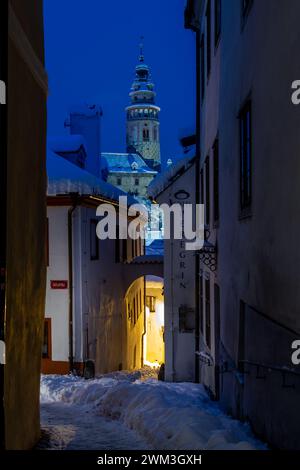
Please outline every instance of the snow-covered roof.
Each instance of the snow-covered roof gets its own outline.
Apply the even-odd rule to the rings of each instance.
[[[47,195],[51,196],[60,195],[64,195],[70,193],[78,193],[81,195],[98,195],[111,200],[118,200],[119,196],[127,195],[126,193],[114,186],[100,179],[65,159],[57,155],[50,149],[48,149],[47,158],[47,166],[48,184]],[[128,203],[132,204],[137,202],[132,196],[128,196]]]
[[[164,191],[165,188],[181,174],[189,168],[191,167],[194,162],[195,157],[188,156],[180,160],[174,164],[168,167],[164,172],[159,174],[150,184],[147,191],[148,196],[155,198],[159,194]]]
[[[140,155],[135,153],[101,153],[101,170],[105,170],[109,173],[146,173],[152,175],[157,175],[157,171],[153,170],[148,166]]]
[[[86,151],[86,143],[84,137],[81,135],[68,135],[66,136],[62,136],[48,139],[48,146],[52,151],[56,153],[65,152],[74,152],[78,151],[81,147],[84,147]]]

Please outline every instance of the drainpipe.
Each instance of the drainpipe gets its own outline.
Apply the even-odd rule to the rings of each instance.
[[[4,377],[5,327],[6,303],[6,267],[7,229],[7,104],[0,104],[0,171],[0,208],[1,220],[0,243],[0,336],[2,355],[0,358],[0,449],[5,449],[5,420],[4,397]],[[0,3],[0,79],[7,88],[8,66],[8,0],[2,1]]]
[[[201,95],[200,60],[200,50],[201,38],[200,29],[196,29],[196,34],[196,85],[196,150],[195,173],[195,198],[196,208],[200,201],[200,160],[201,154],[200,135],[201,127],[200,128]],[[199,356],[197,353],[200,349],[200,321],[199,317],[200,313],[200,287],[199,283],[200,267],[200,258],[198,253],[196,253],[195,258],[195,382],[199,383],[200,379],[199,368]]]
[[[69,282],[69,369],[72,374],[74,367],[73,335],[73,290],[74,286],[73,275],[73,215],[75,211],[79,204],[79,196],[77,192],[70,194],[72,201],[72,207],[68,211],[68,260]]]

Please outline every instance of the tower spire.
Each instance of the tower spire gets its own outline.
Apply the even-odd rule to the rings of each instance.
[[[141,40],[140,45],[140,51],[139,60],[140,62],[144,62],[144,36],[141,36],[140,39]]]

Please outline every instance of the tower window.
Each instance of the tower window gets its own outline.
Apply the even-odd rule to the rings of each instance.
[[[122,185],[122,179],[123,178],[119,177],[117,179],[117,185]]]
[[[149,141],[149,129],[143,129],[143,141]]]
[[[139,186],[139,178],[135,178],[135,186]]]

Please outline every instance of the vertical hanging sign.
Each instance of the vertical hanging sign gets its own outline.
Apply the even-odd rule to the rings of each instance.
[[[0,225],[0,314],[0,450],[5,447],[4,407],[4,375],[5,353],[5,321],[6,289],[6,250],[7,236],[6,232],[7,202],[7,88],[8,66],[8,0],[1,0],[0,3],[0,216],[1,220]]]

